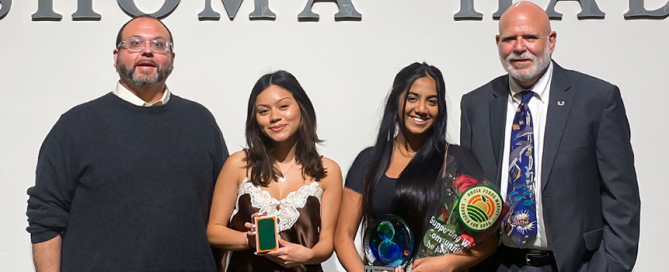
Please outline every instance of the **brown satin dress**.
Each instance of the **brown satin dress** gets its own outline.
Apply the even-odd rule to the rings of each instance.
[[[253,213],[265,213],[277,216],[277,227],[281,238],[289,242],[299,244],[312,249],[319,240],[319,234],[321,223],[321,211],[320,202],[323,192],[316,181],[303,186],[296,191],[290,193],[282,200],[273,199],[267,191],[255,186],[246,179],[240,184],[235,211],[234,211],[228,227],[239,231],[246,232],[245,223],[249,222]],[[290,268],[285,268],[263,256],[254,255],[254,250],[233,251],[228,267],[227,272],[248,272],[252,271],[271,272],[322,272],[323,270],[320,264],[316,265],[303,265]]]

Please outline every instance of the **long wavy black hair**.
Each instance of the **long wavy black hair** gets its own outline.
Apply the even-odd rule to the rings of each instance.
[[[435,80],[438,99],[438,113],[431,127],[426,132],[426,140],[397,179],[391,208],[392,214],[399,216],[406,221],[414,234],[414,248],[412,259],[414,258],[427,227],[428,212],[433,204],[439,200],[440,187],[436,180],[442,166],[446,141],[447,115],[444,80],[441,71],[433,66],[423,63],[416,62],[402,69],[395,77],[392,88],[387,98],[382,120],[365,179],[363,189],[362,220],[364,229],[371,224],[374,218],[373,209],[373,194],[377,186],[385,186],[378,181],[385,175],[390,163],[396,134],[401,132],[406,137],[408,132],[405,126],[405,111],[408,91],[416,80],[423,77],[430,77]]]
[[[249,97],[245,132],[247,145],[247,168],[251,169],[250,181],[257,186],[265,186],[282,175],[278,169],[271,151],[274,142],[262,131],[257,122],[255,104],[258,95],[272,85],[279,86],[292,94],[299,107],[301,115],[300,125],[296,133],[297,138],[295,151],[296,163],[302,164],[302,177],[309,176],[318,181],[324,177],[326,173],[315,144],[322,142],[316,132],[316,114],[312,103],[304,90],[295,77],[287,71],[281,70],[262,76],[255,84]]]

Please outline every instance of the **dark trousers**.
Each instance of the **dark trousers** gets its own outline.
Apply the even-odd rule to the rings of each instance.
[[[552,256],[552,252],[540,252],[510,248],[503,245],[500,245],[496,253],[487,259],[483,261],[474,267],[469,269],[469,272],[514,272],[518,271],[527,272],[557,272],[558,270],[554,259]],[[545,256],[532,259],[537,260],[548,263],[540,265],[528,265],[526,259],[528,253],[532,254],[536,253],[536,256]],[[549,254],[549,256],[543,255],[544,254]]]

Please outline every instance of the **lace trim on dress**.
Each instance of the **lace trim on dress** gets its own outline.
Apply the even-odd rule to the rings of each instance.
[[[234,217],[237,213],[239,208],[239,198],[245,194],[249,194],[251,198],[251,203],[252,207],[259,209],[259,214],[267,213],[268,216],[277,216],[277,233],[291,228],[298,219],[300,215],[298,208],[303,208],[305,205],[309,196],[313,196],[317,198],[320,204],[323,193],[323,189],[315,181],[302,186],[296,191],[290,192],[284,199],[278,200],[270,196],[269,192],[254,185],[246,177],[239,187],[235,208],[230,218]]]

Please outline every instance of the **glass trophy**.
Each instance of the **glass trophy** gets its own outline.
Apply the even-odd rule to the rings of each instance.
[[[363,246],[366,257],[369,264],[365,266],[365,272],[382,272],[384,271],[393,272],[395,267],[403,265],[411,258],[414,244],[413,235],[407,223],[401,218],[395,215],[384,215],[377,218],[368,226],[363,238]]]

